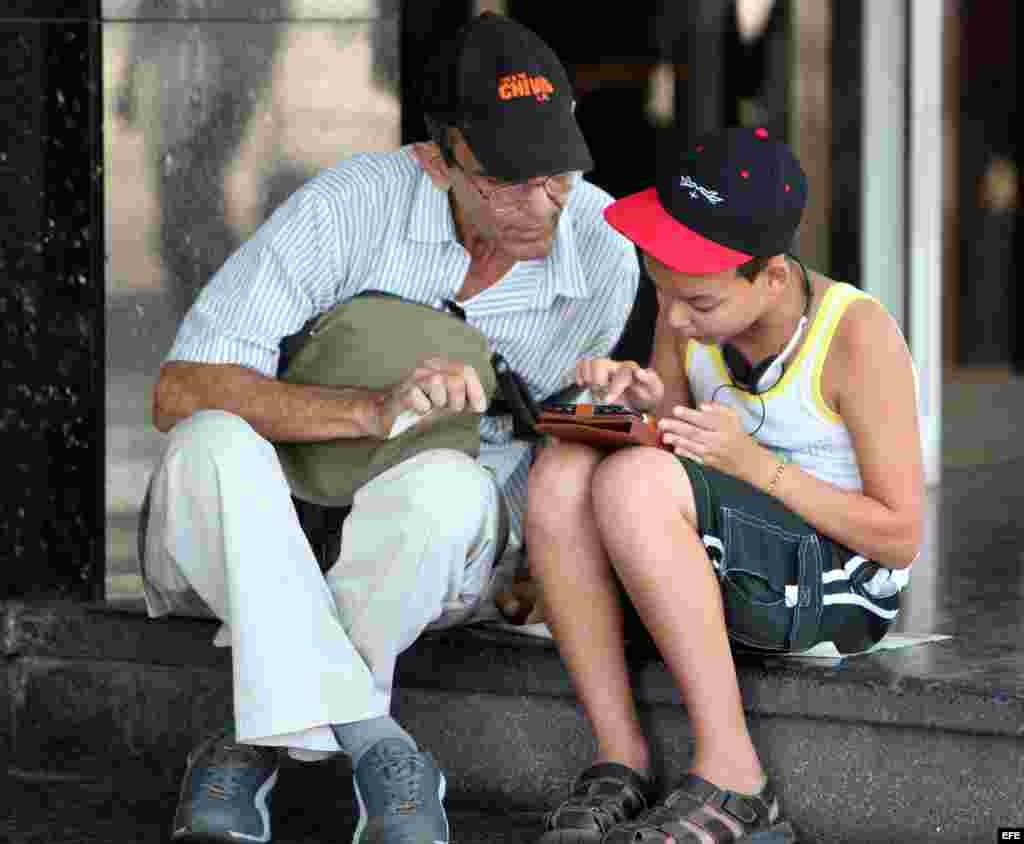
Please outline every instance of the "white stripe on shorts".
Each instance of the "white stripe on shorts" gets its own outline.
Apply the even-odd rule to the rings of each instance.
[[[849,604],[858,605],[883,618],[890,620],[894,619],[898,614],[898,610],[887,610],[877,605],[860,595],[856,594],[844,593],[845,594],[823,595],[823,605]]]

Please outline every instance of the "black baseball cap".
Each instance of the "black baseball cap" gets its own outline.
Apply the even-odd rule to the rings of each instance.
[[[574,116],[574,97],[566,70],[551,48],[528,28],[506,16],[485,12],[465,24],[426,67],[423,90],[424,112],[442,125],[458,126],[488,175],[510,182],[571,171],[590,171],[594,165],[587,145]]]
[[[622,199],[605,208],[606,221],[666,266],[681,272],[697,275],[715,273],[737,267],[755,257],[768,257],[789,251],[807,201],[807,179],[799,163],[786,143],[770,139],[765,129],[732,128],[705,135],[689,145],[676,142],[667,145],[658,161],[655,187]]]

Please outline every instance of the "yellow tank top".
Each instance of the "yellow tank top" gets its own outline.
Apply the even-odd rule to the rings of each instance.
[[[755,431],[764,413],[764,422],[754,436],[757,441],[816,477],[844,489],[861,491],[862,481],[850,435],[841,417],[827,406],[821,391],[821,375],[825,359],[841,317],[852,302],[870,296],[852,285],[836,282],[828,287],[797,356],[788,363],[779,382],[758,397],[737,388],[719,388],[733,383],[719,346],[688,341],[685,352],[685,370],[695,405],[713,400],[732,407],[740,414],[747,431]]]

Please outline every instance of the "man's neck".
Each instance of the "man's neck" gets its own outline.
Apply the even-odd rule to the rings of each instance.
[[[449,193],[450,204],[458,240],[470,255],[471,260],[470,267],[463,285],[456,298],[460,300],[465,300],[494,285],[511,270],[517,261],[514,257],[505,252],[497,241],[487,237],[479,229],[467,223],[453,195]]]

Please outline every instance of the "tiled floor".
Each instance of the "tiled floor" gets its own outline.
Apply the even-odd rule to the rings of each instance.
[[[889,671],[992,695],[994,702],[1024,697],[1024,519],[1024,459],[1001,464],[944,470],[942,485],[931,495],[927,543],[921,558],[915,565],[897,631],[950,634],[950,641],[886,653],[884,660],[865,661],[864,671],[883,663]],[[847,668],[859,671],[855,658]]]

